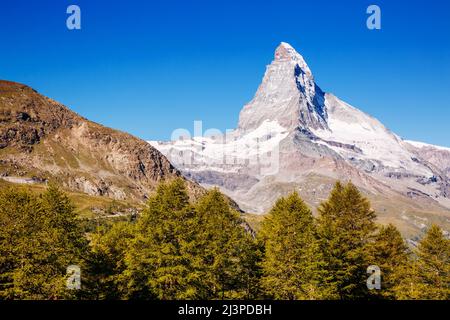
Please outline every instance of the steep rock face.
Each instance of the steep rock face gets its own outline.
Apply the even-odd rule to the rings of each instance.
[[[93,195],[103,195],[118,199],[132,198],[143,199],[153,190],[159,181],[176,177],[181,175],[161,153],[144,141],[123,132],[104,127],[83,118],[57,102],[41,95],[25,85],[6,81],[0,81],[0,174],[5,177],[33,177],[41,182],[50,179],[58,181],[65,187]],[[189,181],[189,187],[193,193],[200,192],[201,187]]]
[[[331,94],[323,92],[315,82],[314,76],[302,56],[286,43],[281,43],[276,49],[274,59],[267,69],[261,84],[254,97],[241,111],[237,130],[220,137],[200,137],[172,142],[149,142],[169,158],[175,166],[205,186],[218,186],[245,210],[258,213],[267,212],[277,198],[296,189],[314,207],[326,198],[335,180],[351,180],[370,198],[382,221],[395,223],[407,234],[413,234],[422,227],[424,220],[428,223],[435,222],[450,229],[449,166],[450,156],[446,152],[428,148],[420,149],[401,139],[376,119],[353,107]]]
[[[324,94],[320,88],[316,85],[311,71],[302,56],[298,53],[287,43],[281,43],[275,52],[275,60],[268,66],[262,82],[257,91],[252,101],[244,107],[240,114],[238,128],[243,131],[253,130],[260,126],[267,119],[278,122],[282,126],[288,129],[292,129],[300,125],[313,128],[327,128],[326,119],[327,116],[324,104]]]

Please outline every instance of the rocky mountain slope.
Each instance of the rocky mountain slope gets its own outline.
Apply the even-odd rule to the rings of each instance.
[[[323,92],[316,83],[313,74],[302,56],[286,43],[281,43],[276,50],[274,59],[267,69],[263,79],[254,97],[241,111],[237,129],[228,134],[180,139],[170,142],[149,142],[168,157],[170,161],[186,175],[206,186],[218,186],[245,210],[256,213],[264,213],[272,206],[276,198],[296,189],[314,208],[327,196],[335,180],[351,180],[370,198],[382,221],[396,223],[405,234],[414,235],[433,221],[450,230],[450,153],[447,149],[406,141],[394,134],[376,119],[353,107],[331,94]]]
[[[21,84],[7,81],[0,81],[0,174],[3,179],[15,183],[26,183],[43,182],[51,179],[58,182],[64,187],[91,195],[99,195],[121,200],[128,199],[143,200],[152,192],[159,181],[180,176],[180,172],[158,151],[147,143],[129,134],[108,128],[87,120],[55,101],[41,95],[29,87]],[[193,197],[204,190],[195,183],[187,182]]]

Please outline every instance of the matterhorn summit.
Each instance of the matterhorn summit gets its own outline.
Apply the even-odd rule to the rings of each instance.
[[[248,131],[256,128],[267,119],[278,121],[279,124],[287,128],[291,129],[301,125],[314,128],[327,128],[326,119],[326,112],[324,104],[324,94],[320,88],[315,84],[313,74],[304,59],[293,47],[286,43],[282,42],[276,50],[274,59],[267,69],[262,82],[259,87],[253,99],[243,109],[240,114],[238,129]]]
[[[241,109],[237,128],[228,134],[195,137],[168,142],[149,142],[168,157],[171,162],[187,176],[207,187],[216,186],[236,201],[245,212],[264,214],[269,210],[277,198],[295,190],[313,207],[317,207],[321,201],[326,198],[336,180],[352,181],[370,198],[381,220],[400,224],[406,233],[422,227],[425,220],[442,222],[444,215],[450,229],[450,149],[404,140],[392,132],[376,119],[334,96],[321,90],[304,58],[288,43],[282,42],[275,50],[273,61],[267,66],[264,76],[253,99]]]

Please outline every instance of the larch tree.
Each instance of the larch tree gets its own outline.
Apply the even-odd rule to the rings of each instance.
[[[39,218],[42,213],[42,209],[36,197],[28,192],[14,188],[8,188],[0,191],[0,299],[7,299],[24,298],[29,297],[27,290],[22,284],[20,273],[20,269],[26,261],[28,254],[33,252],[33,246],[35,240],[31,239],[31,244],[28,240],[30,231],[33,234],[40,232],[41,228],[39,222]]]
[[[339,299],[356,299],[365,298],[368,294],[366,282],[367,278],[366,270],[369,265],[368,258],[368,246],[372,239],[376,228],[375,221],[375,214],[371,207],[369,202],[352,183],[344,185],[337,181],[327,201],[323,202],[318,209],[318,234],[320,238],[320,246],[326,262],[327,271],[331,282],[336,286]]]
[[[125,257],[126,268],[122,277],[127,283],[127,297],[141,299],[193,299],[198,297],[198,284],[201,280],[199,272],[193,269],[193,257],[190,250],[195,245],[194,241],[195,229],[195,215],[194,208],[190,204],[186,188],[183,180],[179,178],[167,183],[160,184],[155,195],[149,199],[146,207],[136,226],[136,236],[131,240],[130,248]]]
[[[82,269],[87,246],[87,242],[81,226],[74,211],[74,207],[68,197],[55,186],[50,185],[44,193],[38,197],[25,191],[10,190],[5,192],[0,196],[2,223],[11,223],[1,228],[7,233],[2,238],[8,245],[6,249],[6,257],[13,257],[9,264],[10,270],[6,273],[10,282],[5,293],[7,297],[18,299],[68,299],[77,297],[78,291],[67,289],[67,267],[74,265]]]
[[[442,229],[435,225],[432,225],[418,245],[416,252],[416,258],[404,272],[403,280],[395,287],[396,299],[402,299],[439,300],[446,300],[450,299],[450,240],[443,235]]]
[[[375,235],[373,243],[369,246],[368,253],[368,264],[379,266],[381,273],[381,290],[371,290],[371,296],[383,299],[395,299],[394,287],[401,281],[404,269],[409,265],[409,257],[410,253],[405,242],[397,228],[394,225],[390,224],[389,225],[380,227],[377,234]]]
[[[121,299],[126,297],[128,291],[126,281],[122,280],[124,272],[126,268],[125,258],[130,246],[130,242],[135,238],[135,225],[126,221],[115,222],[110,228],[102,226],[95,233],[91,235],[91,249],[88,256],[86,269],[87,277],[84,293],[85,297],[92,299]]]
[[[195,245],[192,252],[195,257],[196,268],[201,271],[201,286],[203,291],[202,298],[209,299],[254,298],[257,291],[257,276],[258,272],[257,263],[259,256],[258,246],[250,234],[244,228],[244,222],[240,217],[239,213],[231,208],[227,200],[217,188],[207,192],[195,205],[197,218],[195,238]]]
[[[264,220],[260,234],[261,239],[265,246],[265,250],[262,263],[262,274],[261,285],[267,297],[277,299],[304,299],[308,300],[330,298],[334,293],[326,278],[325,269],[325,262],[316,235],[316,229],[311,211],[295,191],[285,198],[279,199]]]

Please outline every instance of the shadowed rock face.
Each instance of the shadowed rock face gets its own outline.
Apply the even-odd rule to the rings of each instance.
[[[94,195],[102,195],[120,199],[130,198],[143,199],[153,190],[159,181],[180,176],[180,172],[158,151],[147,143],[129,134],[108,128],[87,120],[55,101],[39,94],[34,90],[24,85],[7,81],[0,81],[0,174],[4,176],[33,176],[44,180],[53,179],[71,189]],[[188,181],[192,193],[203,192],[201,187]]]

